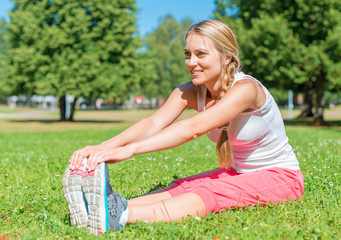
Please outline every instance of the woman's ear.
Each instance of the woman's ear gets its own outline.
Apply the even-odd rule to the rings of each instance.
[[[232,56],[228,56],[226,57],[225,58],[225,62],[224,60],[225,65],[227,65],[231,62],[232,58]]]

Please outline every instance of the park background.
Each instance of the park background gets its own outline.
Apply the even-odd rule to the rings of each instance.
[[[341,112],[340,104],[341,68],[341,30],[340,1],[299,0],[282,2],[273,0],[259,1],[206,1],[202,0],[164,1],[139,0],[85,1],[44,0],[36,1],[20,0],[14,1],[1,1],[0,48],[0,161],[2,169],[0,173],[0,237],[13,239],[60,238],[95,238],[83,230],[77,230],[69,226],[69,214],[62,192],[61,179],[69,157],[73,151],[86,145],[99,143],[111,137],[138,120],[149,115],[163,103],[172,89],[182,83],[190,80],[184,65],[183,46],[183,34],[191,24],[204,19],[218,19],[229,24],[236,33],[239,40],[244,71],[256,77],[271,91],[282,111],[290,141],[298,157],[305,179],[305,195],[300,201],[280,204],[273,206],[229,210],[200,219],[190,219],[180,223],[131,225],[116,233],[110,232],[103,238],[134,239],[242,239],[246,238],[275,239],[340,239],[340,154],[341,136],[340,132]],[[214,146],[204,136],[195,141],[169,151],[138,156],[129,161],[109,167],[110,177],[117,191],[128,198],[135,197],[168,184],[174,179],[194,174],[216,167]],[[195,112],[187,109],[182,117],[192,116]],[[8,11],[4,11],[5,2],[9,5]]]

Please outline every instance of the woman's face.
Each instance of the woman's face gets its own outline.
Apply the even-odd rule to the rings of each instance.
[[[191,76],[194,85],[198,85],[205,84],[210,90],[216,88],[218,84],[218,80],[221,74],[222,70],[222,58],[214,46],[212,40],[204,36],[195,33],[191,33],[186,40],[186,45],[184,50],[185,54],[185,64]]]

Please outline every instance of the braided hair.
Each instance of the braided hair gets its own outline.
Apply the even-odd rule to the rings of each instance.
[[[215,47],[221,56],[223,69],[219,78],[221,89],[218,98],[215,103],[216,103],[228,92],[231,87],[234,80],[234,75],[238,70],[240,66],[240,62],[238,54],[238,46],[235,34],[233,32],[227,25],[219,21],[215,20],[206,20],[193,25],[187,32],[185,38],[194,33],[207,37],[213,41]],[[228,122],[220,128],[222,129],[219,139],[217,143],[216,150],[219,162],[219,167],[222,168],[229,169],[234,166],[233,154],[228,135]],[[223,60],[225,59],[230,59],[229,62]]]

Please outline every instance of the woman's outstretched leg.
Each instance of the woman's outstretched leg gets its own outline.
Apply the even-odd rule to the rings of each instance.
[[[140,196],[132,199],[128,200],[128,205],[145,205],[157,202],[171,198],[172,198],[171,194],[170,194],[166,191],[160,191],[153,193],[148,193],[150,194]]]
[[[163,189],[154,192],[148,195],[142,196],[132,200],[127,203],[126,199],[114,192],[109,182],[109,176],[106,162],[97,166],[96,170],[89,173],[82,178],[82,187],[88,206],[88,221],[87,228],[92,233],[101,234],[112,229],[116,231],[121,229],[127,223],[135,223],[140,221],[157,222],[164,222],[179,221],[189,216],[198,217],[206,216],[206,207],[200,196],[194,193],[185,193],[173,198],[170,193]]]
[[[189,216],[197,217],[202,217],[207,215],[205,205],[201,198],[197,194],[193,193],[185,193],[185,194],[151,203],[142,205],[143,204],[130,204],[129,200],[128,203],[129,214],[128,223],[134,223],[142,221],[155,222],[163,222],[180,221],[184,218],[186,218]],[[143,198],[140,199],[143,200]]]
[[[172,196],[166,189],[162,188],[138,197],[128,200],[128,204],[131,205],[145,205],[153,203],[172,198]],[[166,188],[168,189],[173,186],[171,184]]]

